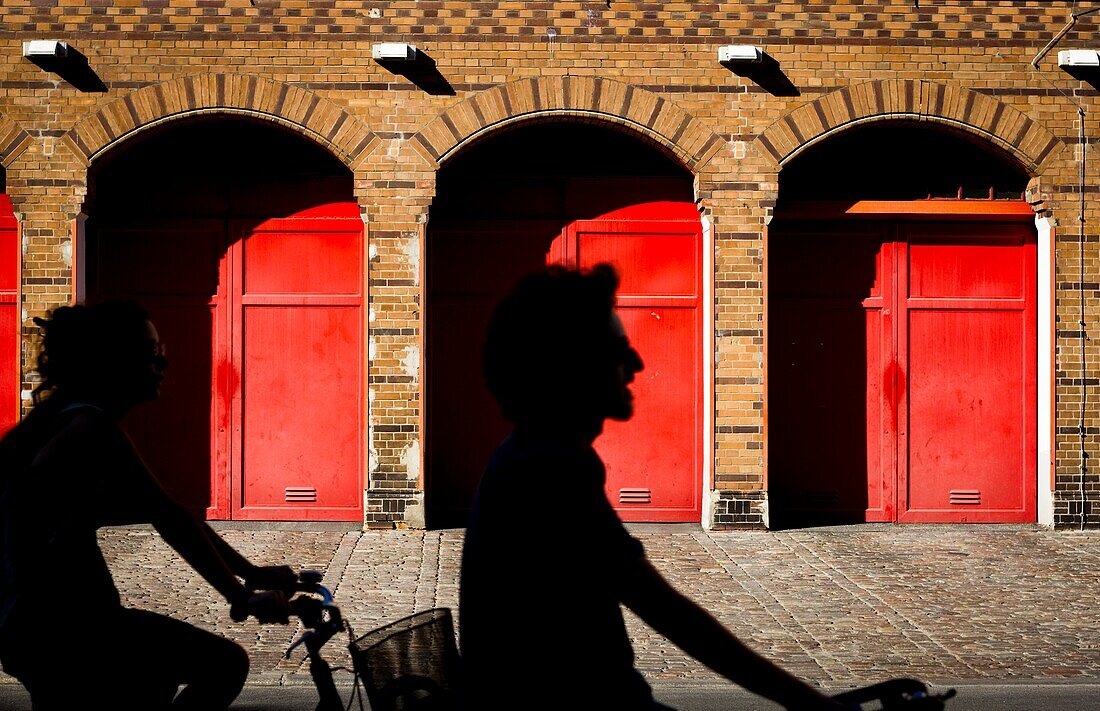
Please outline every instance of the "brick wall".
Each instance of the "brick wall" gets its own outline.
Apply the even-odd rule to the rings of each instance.
[[[422,522],[421,429],[421,251],[437,166],[471,137],[524,117],[564,116],[609,122],[659,145],[696,173],[699,205],[714,224],[715,403],[713,520],[720,524],[760,524],[766,467],[764,238],[782,162],[806,145],[858,121],[905,117],[939,121],[1010,153],[1035,177],[1033,194],[1039,209],[1056,221],[1056,523],[1078,525],[1081,451],[1097,456],[1100,348],[1079,338],[1083,292],[1085,333],[1092,336],[1100,316],[1100,263],[1097,258],[1096,160],[1088,165],[1084,275],[1077,229],[1077,102],[1085,106],[1088,136],[1100,135],[1095,89],[1060,72],[1052,54],[1034,71],[1030,60],[1065,24],[1073,3],[1056,1],[700,2],[491,2],[243,0],[34,0],[0,5],[0,152],[7,188],[24,227],[25,388],[33,385],[30,318],[72,298],[72,226],[85,196],[88,165],[138,131],[195,112],[236,111],[287,125],[332,151],[352,169],[370,244],[368,524],[383,526]],[[20,57],[23,39],[64,39],[83,54],[107,91],[82,92]],[[716,64],[718,45],[746,42],[764,47],[794,91],[769,93],[767,85]],[[381,41],[413,42],[436,62],[427,76],[396,74],[370,60],[370,44]],[[1057,49],[1095,46],[1096,16],[1082,18]],[[1100,524],[1099,464],[1086,472],[1090,524]],[[1078,432],[1085,398],[1084,437]]]

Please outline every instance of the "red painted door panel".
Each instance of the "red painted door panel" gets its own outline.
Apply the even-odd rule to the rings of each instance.
[[[607,467],[607,494],[621,517],[628,521],[696,521],[700,519],[702,475],[702,408],[701,227],[698,221],[629,220],[574,221],[565,232],[566,251],[582,269],[605,261],[614,265],[622,278],[617,308],[627,333],[646,365],[631,387],[635,397],[635,415],[627,422],[608,421],[595,445]]]
[[[239,443],[233,462],[232,518],[237,519],[290,520],[357,520],[362,518],[362,297],[362,223],[358,216],[343,218],[302,218],[269,220],[255,226],[239,224],[233,229],[237,237],[230,251],[234,280],[234,313],[240,315],[234,330],[234,361],[239,364],[240,384],[233,407],[234,437]]]
[[[907,339],[900,349],[900,360],[907,363],[909,388],[901,393],[899,451],[908,455],[899,468],[899,521],[941,521],[1024,522],[1036,520],[1035,436],[1036,391],[1035,241],[1028,227],[934,226],[906,227],[907,254],[900,260],[901,274],[908,279],[908,293],[899,297],[899,317],[906,325]]]
[[[779,268],[771,271],[769,344],[772,368],[769,380],[769,496],[773,503],[774,525],[786,525],[789,519],[808,521],[827,513],[830,519],[842,521],[888,521],[894,518],[892,383],[889,378],[893,346],[892,316],[883,296],[892,292],[892,245],[883,241],[880,229],[873,227],[842,233],[828,231],[788,232],[769,241],[769,260]]]
[[[822,517],[832,521],[1031,522],[1036,516],[1035,445],[1035,244],[1033,231],[1026,225],[949,223],[887,224],[880,227],[849,223],[842,228],[778,226],[770,241],[769,489],[777,525],[803,524]]]
[[[533,221],[480,224],[471,222],[432,225],[428,241],[427,269],[428,295],[426,352],[426,475],[432,527],[464,527],[484,465],[511,428],[484,384],[481,365],[483,340],[494,307],[522,276],[543,268],[550,244],[560,232],[560,223]]]
[[[20,276],[20,249],[18,227],[11,204],[7,196],[0,192],[0,433],[5,432],[18,421],[20,404],[20,343],[21,317],[19,300]]]
[[[197,514],[226,519],[226,509],[217,505],[225,493],[225,478],[215,474],[224,470],[226,423],[223,415],[228,405],[224,388],[219,388],[212,364],[227,359],[227,331],[225,299],[226,274],[219,271],[227,240],[225,221],[176,219],[90,227],[87,297],[90,302],[119,298],[136,299],[149,311],[168,354],[170,367],[159,398],[132,411],[122,423],[162,485],[181,503]]]

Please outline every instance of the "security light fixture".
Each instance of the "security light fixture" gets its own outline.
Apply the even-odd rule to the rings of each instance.
[[[1058,61],[1059,67],[1067,70],[1074,69],[1100,69],[1100,54],[1095,50],[1063,50],[1058,52]]]
[[[68,46],[66,42],[53,40],[32,40],[23,42],[23,57],[30,59],[60,59],[65,58],[68,54]]]
[[[751,45],[727,45],[718,48],[718,61],[723,64],[758,64],[764,61],[764,53],[759,47]]]
[[[377,61],[382,62],[415,62],[418,58],[418,49],[413,45],[402,43],[380,43],[372,46],[372,58]]]
[[[24,58],[44,71],[55,74],[74,88],[83,92],[104,92],[108,89],[89,63],[88,58],[81,53],[77,47],[71,46],[65,41],[53,40],[31,40],[23,42],[22,46]]]

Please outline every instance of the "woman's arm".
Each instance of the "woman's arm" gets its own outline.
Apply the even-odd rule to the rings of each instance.
[[[218,534],[207,522],[199,521],[200,526],[212,546],[233,573],[244,579],[247,586],[254,589],[266,589],[290,591],[298,580],[297,574],[288,566],[258,566],[250,562]]]
[[[164,540],[231,604],[235,618],[254,613],[262,621],[287,621],[286,596],[257,596],[236,578],[255,574],[259,570],[219,537],[205,522],[200,521],[165,492],[117,424],[98,412],[82,413],[70,423],[64,434],[50,444],[70,453],[79,453],[67,466],[76,469],[75,476],[91,488],[88,502],[92,510],[87,513],[99,525],[114,525],[144,522],[151,523]]]
[[[207,535],[208,525],[198,520],[188,511],[165,495],[151,513],[150,522],[165,541],[234,607],[247,604],[252,595],[251,591],[237,579],[231,562],[225,558],[212,542],[212,537]],[[247,563],[236,551],[232,551],[235,557]],[[222,540],[210,531],[214,539]],[[224,544],[227,549],[232,550],[228,545]]]

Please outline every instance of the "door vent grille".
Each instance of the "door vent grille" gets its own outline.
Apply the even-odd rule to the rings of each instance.
[[[287,487],[285,490],[285,501],[289,503],[313,503],[317,501],[317,492],[315,488],[311,487]]]
[[[981,505],[981,494],[979,490],[951,490],[949,500],[952,505]]]
[[[649,504],[652,502],[651,497],[651,490],[646,488],[623,488],[619,490],[619,504]]]
[[[804,492],[804,501],[809,508],[832,508],[837,506],[839,502],[839,497],[837,491],[827,491],[823,490],[815,491],[811,491]]]

